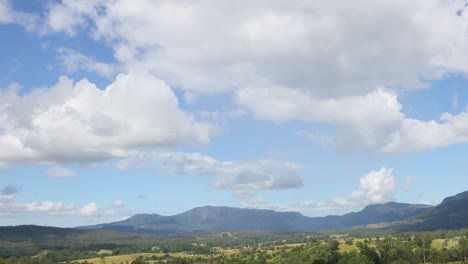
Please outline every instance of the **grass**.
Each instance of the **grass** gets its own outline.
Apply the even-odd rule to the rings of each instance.
[[[104,263],[109,264],[115,264],[126,263],[126,262],[130,263],[140,256],[147,257],[157,256],[160,257],[166,254],[162,253],[133,253],[135,254],[130,254],[114,256],[108,256],[101,258],[102,257],[96,258],[84,259],[80,260],[76,260],[76,261],[81,262],[87,261],[89,263],[96,264],[100,264]],[[175,257],[181,257],[186,258],[195,257],[195,255],[181,252],[176,252],[178,253],[171,253],[168,255]],[[149,263],[158,263],[158,261],[149,261]],[[206,255],[196,255],[202,257],[206,257]]]
[[[111,264],[130,263],[140,256],[147,257],[155,256],[160,257],[166,254],[163,253],[137,253],[133,254],[113,256],[109,256],[102,258],[96,258],[77,260],[80,262],[86,261],[93,264],[103,264],[101,263]],[[445,247],[452,248],[456,248],[458,245],[458,240],[453,238],[448,240],[442,239],[436,239],[432,241],[432,248],[440,250]],[[337,236],[339,243],[339,250],[342,254],[344,252],[359,251],[359,249],[356,245],[357,242],[364,242],[365,239],[354,239],[353,244],[349,245],[345,243],[345,239],[341,237],[339,239]],[[272,250],[271,249],[266,251],[270,254],[275,251],[279,251],[284,247],[286,251],[290,251],[292,248],[300,246],[305,245],[305,243],[292,243],[274,247],[276,248]],[[208,258],[210,255],[201,255],[203,254],[195,255],[190,253],[180,252],[175,253],[168,253],[172,257],[180,257],[184,258],[201,257]],[[234,254],[238,253],[241,249],[224,249],[220,247],[213,247],[216,251],[230,257]],[[160,263],[157,261],[149,261],[149,263]],[[110,253],[112,252],[100,251],[100,253]],[[450,264],[456,264],[462,262],[453,262]],[[375,246],[372,243],[371,246]]]
[[[89,263],[96,264],[100,264],[104,263],[108,264],[115,263],[123,263],[127,262],[130,263],[140,256],[145,256],[143,257],[156,255],[158,254],[150,253],[137,253],[135,254],[122,255],[114,256],[110,256],[102,258],[95,258],[79,260],[77,261],[82,262],[86,261]]]
[[[458,243],[459,243],[457,239],[453,239],[452,237],[452,239],[448,239],[446,245],[444,245],[446,240],[444,239],[434,239],[432,242],[432,248],[440,250],[444,248],[444,247],[449,248],[454,248],[458,247]]]

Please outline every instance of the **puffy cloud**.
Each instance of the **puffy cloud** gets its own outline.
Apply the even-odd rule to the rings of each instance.
[[[70,170],[63,167],[57,166],[55,166],[50,169],[46,171],[46,175],[50,177],[73,177],[78,175],[74,172]]]
[[[90,203],[85,205],[80,209],[79,210],[80,214],[84,215],[85,216],[91,216],[99,212],[99,209],[96,203]]]
[[[360,179],[360,183],[359,188],[350,195],[350,199],[352,202],[364,204],[377,204],[391,201],[394,199],[394,195],[396,186],[396,181],[393,175],[392,176],[393,169],[388,169],[384,167],[377,171],[372,171],[367,174]]]
[[[256,87],[239,90],[236,96],[237,103],[251,110],[257,118],[270,120],[276,122],[283,122],[289,120],[302,120],[330,124],[337,127],[337,133],[331,141],[329,136],[325,136],[323,141],[333,145],[339,152],[350,152],[363,150],[368,152],[390,154],[408,153],[426,150],[468,142],[468,113],[464,112],[457,115],[445,113],[441,116],[439,121],[432,120],[422,121],[406,117],[401,111],[402,107],[398,100],[397,94],[386,89],[378,89],[364,96],[349,96],[336,99],[320,99],[313,97],[310,93],[302,91],[296,91],[283,87],[260,88]],[[312,141],[320,141],[320,137],[313,135]]]
[[[273,204],[261,199],[254,199],[252,203],[248,202],[251,200],[246,200],[246,206],[251,207],[270,209],[280,211],[291,211],[300,212],[308,216],[340,215],[352,211],[357,211],[362,209],[369,204],[379,204],[389,202],[394,200],[397,189],[396,178],[392,175],[394,169],[383,167],[379,170],[370,172],[360,178],[360,181],[357,189],[349,194],[347,198],[337,197],[323,201],[311,201],[307,200],[288,205],[284,204]]]
[[[428,88],[431,80],[442,78],[449,73],[468,73],[468,52],[466,48],[468,41],[468,13],[464,11],[465,1],[449,1],[427,0],[380,2],[365,0],[344,3],[335,1],[329,2],[306,1],[292,5],[286,1],[252,1],[248,3],[224,1],[209,2],[127,0],[103,1],[95,0],[85,5],[79,1],[65,0],[60,3],[52,4],[48,13],[48,25],[54,31],[64,31],[72,35],[80,26],[89,28],[97,39],[106,39],[112,46],[116,58],[127,71],[143,71],[148,72],[186,91],[187,97],[233,90],[238,105],[251,111],[256,117],[277,122],[292,120],[327,123],[337,127],[337,134],[333,140],[326,136],[326,141],[341,152],[364,151],[384,153],[405,153],[425,150],[466,142],[468,135],[467,129],[453,123],[458,119],[465,121],[464,113],[449,119],[444,117],[439,121],[424,121],[406,118],[396,95],[402,89]],[[95,63],[79,56],[82,65]]]
[[[72,36],[76,34],[76,26],[83,26],[87,24],[89,19],[86,17],[95,17],[98,15],[98,11],[96,8],[100,1],[98,0],[90,0],[85,2],[72,0],[64,0],[59,3],[61,4],[50,5],[50,8],[47,13],[45,24],[46,28],[45,30],[54,32],[63,31]]]
[[[104,159],[125,157],[129,149],[145,146],[169,146],[190,142],[206,144],[210,142],[210,137],[217,132],[217,128],[208,123],[199,122],[179,108],[177,98],[165,82],[143,73],[118,74],[115,81],[103,90],[98,89],[94,84],[84,79],[76,83],[63,76],[55,86],[44,89],[37,89],[22,95],[15,90],[0,91],[0,161],[4,163],[31,162],[53,162],[57,163],[98,161]]]
[[[309,91],[316,97],[332,97],[356,94],[367,94],[379,86],[414,88],[425,87],[424,79],[438,78],[447,72],[467,72],[466,31],[468,24],[465,12],[458,12],[464,5],[464,1],[447,1],[427,0],[380,2],[365,0],[344,3],[335,1],[327,2],[306,1],[292,5],[287,1],[252,1],[247,4],[240,2],[222,1],[210,2],[126,0],[106,1],[93,1],[84,5],[80,1],[66,0],[51,6],[47,16],[50,27],[56,31],[64,31],[71,34],[79,27],[93,25],[93,35],[111,40],[122,40],[114,46],[117,58],[132,67],[137,63],[154,70],[162,78],[185,89],[201,93],[209,93],[247,85],[273,85]]]
[[[393,131],[398,130],[404,117],[400,111],[402,107],[397,100],[397,96],[391,92],[381,89],[372,92],[364,96],[350,96],[337,99],[320,99],[312,97],[310,93],[299,91],[295,91],[282,87],[260,88],[257,87],[239,90],[237,94],[237,102],[252,111],[257,118],[271,120],[275,122],[281,122],[289,120],[299,120],[333,124],[339,128],[333,142],[335,148],[343,152],[348,152],[363,149],[367,151],[380,152],[383,145],[387,144],[388,138]]]
[[[198,153],[168,152],[154,152],[132,151],[128,157],[119,161],[118,167],[123,170],[135,167],[159,167],[167,174],[205,176],[215,177],[216,181],[213,187],[224,189],[233,189],[235,192],[235,197],[240,199],[251,198],[258,190],[284,189],[299,188],[303,187],[303,181],[301,177],[295,173],[303,166],[296,163],[278,160],[270,160],[266,159],[253,161],[219,161],[209,156]]]
[[[401,121],[401,125],[398,130],[392,131],[388,141],[384,147],[380,150],[385,153],[405,153],[415,151],[422,151],[434,148],[448,146],[468,142],[468,112],[463,112],[456,115],[454,115],[447,113],[442,114],[440,118],[440,122],[433,120],[427,121],[423,121],[407,118]]]

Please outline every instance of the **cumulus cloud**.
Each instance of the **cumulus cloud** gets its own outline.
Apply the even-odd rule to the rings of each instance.
[[[96,203],[90,203],[86,205],[79,209],[80,214],[84,215],[85,216],[90,216],[95,214],[99,211],[98,207]]]
[[[90,0],[85,2],[72,0],[64,0],[59,3],[61,4],[50,5],[50,9],[48,10],[45,23],[45,28],[42,30],[56,32],[63,31],[67,33],[68,35],[73,36],[76,34],[77,27],[86,25],[88,22],[88,17],[96,17],[98,14],[98,10],[96,9],[100,1],[101,0]]]
[[[263,88],[253,87],[237,91],[237,103],[251,110],[257,118],[270,120],[276,122],[283,122],[289,120],[296,120],[309,121],[330,124],[337,127],[337,134],[332,137],[325,136],[325,141],[337,150],[345,153],[359,151],[388,154],[396,154],[416,152],[468,142],[468,113],[463,112],[456,115],[446,113],[442,114],[439,120],[422,121],[406,117],[401,110],[403,106],[399,103],[397,93],[384,89],[378,89],[364,96],[350,96],[337,99],[316,99],[310,93],[301,91],[293,91],[284,87],[277,87]],[[315,135],[312,140],[317,141]]]
[[[468,130],[455,121],[466,122],[465,112],[449,118],[443,113],[441,120],[423,121],[405,117],[397,97],[401,89],[408,90],[430,87],[430,81],[451,74],[468,74],[468,60],[467,43],[468,17],[463,1],[449,1],[427,0],[379,2],[364,0],[343,3],[306,1],[292,5],[286,1],[268,1],[269,8],[264,8],[265,2],[260,0],[246,3],[229,1],[201,2],[171,1],[143,1],[117,0],[112,2],[96,0],[84,4],[79,1],[67,0],[51,5],[47,13],[47,23],[52,31],[73,34],[80,28],[88,29],[96,39],[104,39],[111,43],[116,58],[126,71],[144,70],[184,90],[189,97],[204,94],[232,91],[237,104],[257,117],[277,122],[296,120],[331,124],[338,129],[332,141],[327,135],[327,144],[332,144],[340,152],[366,151],[381,153],[410,153],[467,142]],[[82,65],[95,63],[79,56]]]
[[[294,206],[302,211],[315,215],[319,214],[340,214],[347,213],[351,211],[357,211],[362,209],[369,204],[380,204],[396,200],[395,199],[396,189],[396,180],[393,174],[393,169],[391,168],[382,167],[380,170],[372,170],[360,178],[359,184],[358,188],[354,191],[346,198],[336,197],[325,202],[314,202],[306,201],[298,203]]]
[[[265,200],[254,200],[251,204],[248,199],[245,204],[250,207],[270,209],[280,211],[293,211],[300,212],[309,216],[339,215],[353,211],[361,210],[366,206],[370,204],[379,204],[394,201],[397,188],[396,180],[393,174],[393,169],[391,168],[382,167],[380,170],[374,170],[361,177],[357,189],[349,194],[348,197],[337,197],[329,199],[325,201],[311,201],[307,200],[288,205],[271,203]]]
[[[284,189],[299,188],[303,187],[303,179],[296,173],[302,166],[299,164],[287,161],[265,159],[252,161],[219,161],[209,156],[198,153],[168,152],[154,152],[132,151],[127,158],[119,161],[118,165],[119,169],[124,170],[136,167],[160,167],[165,174],[202,176],[209,176],[215,178],[214,188],[227,189],[233,189],[235,192],[235,197],[240,199],[251,198],[256,192],[261,190]]]
[[[117,58],[129,65],[140,61],[148,68],[152,68],[163,78],[188,90],[199,92],[213,92],[247,84],[272,84],[311,91],[316,96],[323,97],[370,93],[377,86],[403,87],[411,89],[427,86],[420,77],[435,78],[448,71],[466,71],[465,31],[468,25],[464,13],[457,15],[457,11],[464,6],[462,1],[445,1],[429,0],[378,2],[363,0],[351,3],[306,1],[292,5],[286,1],[270,1],[266,10],[264,1],[252,1],[248,4],[228,1],[204,2],[169,1],[141,1],[119,0],[110,2],[102,1],[93,1],[84,5],[78,1],[69,0],[52,5],[48,13],[49,25],[56,31],[71,33],[81,26],[93,26],[93,33],[98,37],[124,41],[114,47]]]
[[[372,171],[367,174],[361,178],[358,190],[354,191],[350,196],[351,203],[352,202],[364,204],[375,204],[387,202],[392,201],[394,197],[396,185],[396,181],[393,175],[393,169],[388,169],[384,167],[377,171]]]
[[[50,177],[73,177],[78,175],[74,172],[66,168],[58,166],[55,166],[50,169],[46,171],[46,175]]]
[[[165,82],[143,73],[119,74],[113,82],[102,91],[85,79],[75,83],[63,76],[56,85],[50,88],[33,90],[28,93],[19,95],[18,91],[8,90],[0,91],[0,162],[12,164],[23,162],[51,162],[55,163],[86,162],[125,157],[129,149],[140,147],[174,146],[183,143],[209,143],[211,136],[217,132],[217,128],[209,123],[198,122],[191,116],[179,108],[177,98]]]

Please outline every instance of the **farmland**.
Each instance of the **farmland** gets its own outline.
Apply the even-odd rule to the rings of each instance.
[[[0,229],[0,263],[5,264],[21,263],[28,264],[68,263],[121,264],[161,263],[176,264],[190,263],[197,264],[248,264],[313,263],[317,264],[370,263],[384,264],[390,263],[460,263],[465,260],[468,254],[468,231],[465,229],[428,232],[399,232],[390,230],[356,229],[340,232],[292,233],[283,233],[252,231],[241,231],[160,236],[156,235],[121,233],[111,231],[67,229],[35,226],[19,226]]]

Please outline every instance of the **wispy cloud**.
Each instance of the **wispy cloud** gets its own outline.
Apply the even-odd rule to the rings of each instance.
[[[41,25],[39,16],[35,14],[17,11],[13,9],[11,2],[8,0],[0,0],[0,24],[12,24],[12,23],[21,25],[29,31],[38,30],[38,28]]]
[[[79,71],[85,71],[91,73],[95,73],[110,79],[112,77],[116,74],[118,70],[118,66],[114,64],[99,62],[94,59],[87,56],[75,50],[62,47],[57,49],[59,59],[62,65],[67,73],[73,73]]]
[[[46,171],[46,175],[50,177],[71,177],[78,176],[78,174],[66,168],[58,166],[55,166]]]

